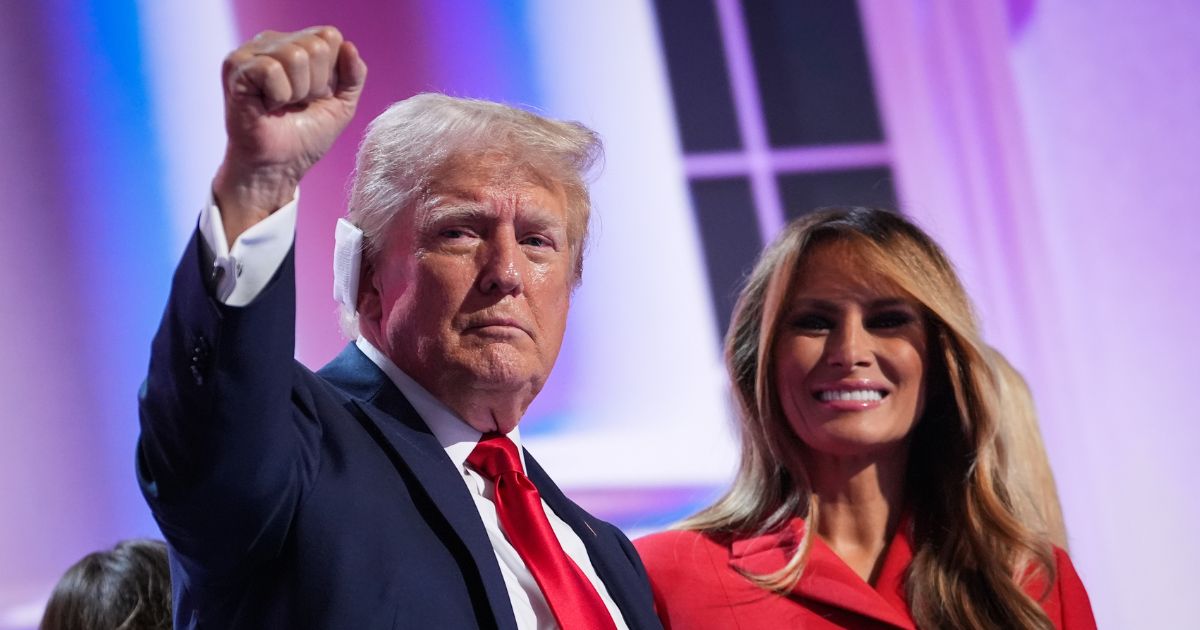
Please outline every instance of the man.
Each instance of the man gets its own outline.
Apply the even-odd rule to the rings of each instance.
[[[339,226],[339,295],[359,336],[341,355],[315,375],[294,361],[294,269],[292,248],[298,182],[351,120],[367,71],[354,47],[330,26],[288,34],[265,33],[230,54],[223,65],[228,150],[214,182],[215,205],[208,207],[176,273],[142,395],[138,479],[171,548],[177,628],[658,628],[644,569],[624,535],[570,503],[521,446],[517,423],[547,378],[561,345],[571,293],[579,278],[589,203],[581,177],[598,153],[598,139],[586,129],[490,103],[424,95],[396,104],[372,123],[360,149],[348,222]]]

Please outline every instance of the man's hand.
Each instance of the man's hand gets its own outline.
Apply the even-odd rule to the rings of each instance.
[[[354,45],[344,39],[336,27],[321,26],[291,33],[263,32],[225,57],[222,70],[225,99],[227,142],[226,155],[213,184],[230,246],[238,235],[291,200],[302,176],[325,154],[353,116],[368,72]]]

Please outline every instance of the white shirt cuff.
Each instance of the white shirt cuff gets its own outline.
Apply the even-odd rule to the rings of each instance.
[[[254,300],[266,286],[282,264],[294,242],[299,194],[299,189],[291,201],[241,234],[230,247],[227,242],[220,210],[212,198],[200,213],[199,229],[204,240],[214,257],[212,271],[215,281],[214,294],[219,301],[230,306],[245,306]]]

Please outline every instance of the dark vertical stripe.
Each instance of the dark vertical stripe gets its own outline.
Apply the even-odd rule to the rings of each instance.
[[[656,0],[655,4],[662,47],[666,61],[681,142],[685,152],[696,152],[738,149],[741,145],[721,37],[712,0]]]
[[[854,1],[800,2],[793,0],[747,0],[744,4],[746,22],[750,37],[758,83],[771,145],[777,147],[803,145],[880,141],[882,134],[857,6]]]
[[[722,339],[729,325],[734,304],[744,276],[752,266],[762,246],[749,181],[744,178],[699,180],[691,182],[691,193],[701,236],[713,306],[718,325],[718,335]]]

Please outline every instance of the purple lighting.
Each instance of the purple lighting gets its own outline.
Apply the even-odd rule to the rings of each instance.
[[[887,166],[890,162],[890,154],[887,145],[871,143],[804,147],[771,150],[765,153],[765,173],[794,173]],[[702,179],[746,176],[762,166],[754,158],[742,152],[689,153],[684,159],[686,174],[691,179]]]

